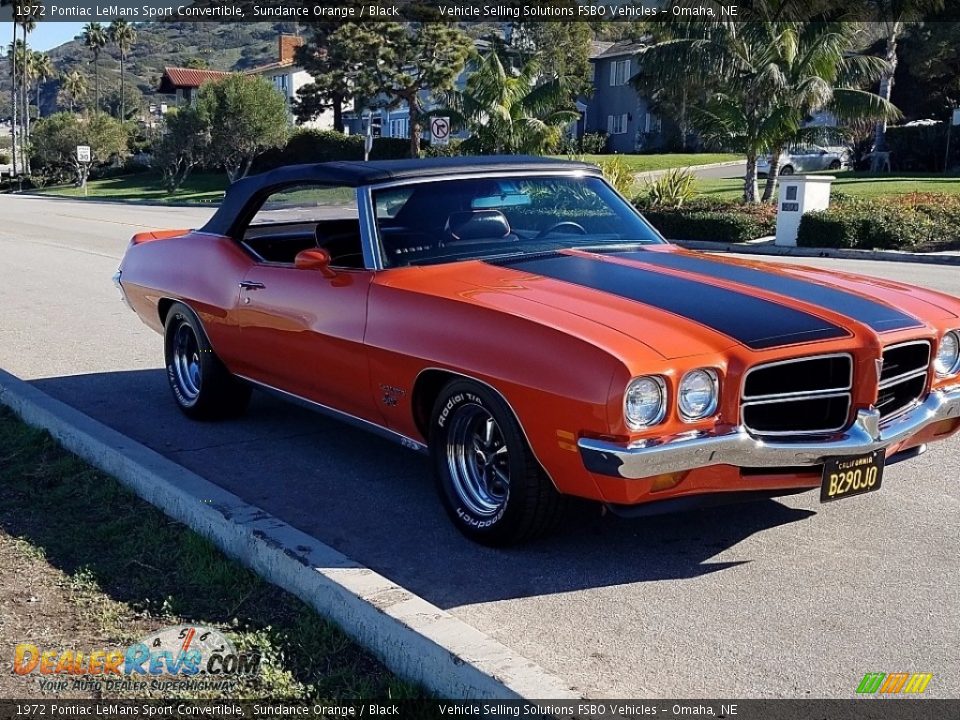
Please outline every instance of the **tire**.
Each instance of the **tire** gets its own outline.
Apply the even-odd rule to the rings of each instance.
[[[558,493],[534,456],[512,411],[496,393],[476,382],[455,379],[445,387],[436,401],[431,418],[430,447],[438,491],[443,504],[454,525],[468,538],[485,545],[504,546],[518,543],[545,534],[554,528],[563,516],[567,499]]]
[[[833,160],[829,165],[828,169],[831,170],[837,170],[841,169],[841,162],[838,160]]]
[[[165,362],[168,380],[176,403],[185,415],[196,420],[215,420],[238,416],[244,412],[249,402],[251,391],[250,386],[231,375],[213,351],[199,321],[191,310],[183,303],[175,303],[168,312],[165,324]]]
[[[792,165],[786,165],[779,170],[779,176],[792,176],[794,173],[794,169]]]

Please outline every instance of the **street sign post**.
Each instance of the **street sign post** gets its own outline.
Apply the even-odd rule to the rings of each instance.
[[[433,117],[430,124],[431,140],[431,145],[449,145],[450,126],[449,117]]]

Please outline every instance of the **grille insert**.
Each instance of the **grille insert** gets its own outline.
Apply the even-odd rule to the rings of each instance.
[[[883,363],[880,375],[880,382],[876,406],[883,418],[889,417],[911,406],[922,397],[926,388],[931,354],[931,344],[927,341],[915,341],[885,348],[883,352]]]
[[[852,357],[847,354],[835,354],[796,359],[758,366],[748,371],[745,377],[741,405],[741,421],[746,429],[758,435],[820,434],[838,431],[846,426],[850,412],[853,369]]]

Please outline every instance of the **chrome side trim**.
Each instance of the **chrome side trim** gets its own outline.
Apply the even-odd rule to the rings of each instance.
[[[282,398],[369,432],[391,441],[395,442],[408,449],[423,453],[428,451],[428,445],[378,424],[278,388],[242,375],[236,375],[241,379],[269,393],[277,395]]]
[[[578,444],[584,464],[589,471],[618,478],[635,479],[723,464],[739,467],[766,467],[817,466],[832,458],[864,454],[887,447],[909,438],[933,423],[960,418],[960,385],[948,389],[935,391],[907,413],[881,420],[879,412],[873,408],[859,410],[853,424],[846,430],[825,438],[772,441],[752,436],[742,426],[725,431],[706,431],[623,444],[581,437]]]

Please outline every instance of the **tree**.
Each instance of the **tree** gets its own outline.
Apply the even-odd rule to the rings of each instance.
[[[19,13],[15,21],[22,28],[23,38],[22,55],[19,64],[21,74],[20,85],[22,96],[21,136],[22,140],[21,165],[26,174],[30,172],[30,152],[28,147],[30,119],[28,90],[29,52],[28,39],[31,32],[35,29],[39,14],[42,10],[42,0],[19,0]]]
[[[554,78],[537,86],[536,81],[540,74],[539,62],[532,60],[516,73],[506,69],[497,53],[491,52],[481,60],[475,72],[468,77],[464,90],[447,92],[441,96],[447,106],[430,114],[449,115],[456,126],[469,130],[471,135],[463,144],[464,149],[477,154],[526,153],[540,154],[548,151],[558,144],[566,127],[580,117],[572,103],[570,90],[561,79]]]
[[[295,111],[300,122],[313,120],[328,109],[333,111],[333,129],[343,133],[344,127],[342,114],[344,105],[348,98],[357,94],[357,90],[351,85],[351,78],[357,74],[357,70],[343,43],[331,42],[331,37],[343,23],[335,21],[318,21],[305,24],[312,32],[310,39],[296,50],[296,62],[313,76],[313,82],[299,88]]]
[[[179,189],[189,176],[193,169],[204,161],[210,134],[208,125],[201,113],[195,108],[189,106],[169,113],[164,118],[163,134],[153,145],[153,160],[161,172],[164,184],[168,192],[172,193]]]
[[[205,84],[199,91],[196,108],[209,132],[209,159],[224,168],[231,182],[246,176],[254,159],[267,149],[283,145],[289,133],[289,118],[286,98],[275,89],[270,82],[261,77],[233,74],[220,80]]]
[[[65,74],[61,77],[61,92],[67,95],[69,99],[69,104],[71,113],[75,111],[75,105],[86,97],[89,91],[89,87],[87,79],[78,70],[74,70],[69,73]]]
[[[898,43],[908,24],[921,18],[924,13],[938,10],[943,7],[943,0],[870,0],[870,5],[874,6],[876,14],[882,20],[879,24],[883,31],[884,39],[883,58],[886,62],[886,67],[879,80],[879,96],[889,102],[892,95],[893,82],[898,62]],[[876,123],[874,142],[874,149],[883,150],[886,146],[885,136],[887,125],[886,119],[881,119]]]
[[[378,22],[374,23],[342,25],[330,38],[331,46],[342,44],[338,50],[349,63],[350,69],[349,81],[359,89],[361,97],[371,88],[377,93],[370,97],[371,105],[390,108],[405,104],[409,110],[410,155],[419,158],[425,93],[431,92],[439,94],[451,90],[473,49],[472,40],[462,32],[446,23],[409,23]]]
[[[10,48],[11,76],[11,168],[14,175],[18,174],[18,149],[17,145],[18,109],[18,95],[16,59],[17,33],[18,23],[12,22],[12,38]],[[20,13],[20,0],[11,0],[12,10],[15,16]]]
[[[122,121],[126,119],[124,86],[125,80],[125,64],[126,58],[136,39],[136,32],[134,28],[129,22],[116,18],[110,25],[108,29],[109,38],[118,48],[120,55],[120,108],[119,117]]]
[[[123,124],[105,113],[93,111],[88,117],[81,117],[75,114],[66,112],[55,113],[39,121],[34,129],[33,142],[36,155],[44,165],[54,169],[68,170],[73,173],[77,186],[83,187],[86,183],[91,165],[104,163],[116,156],[123,156],[127,151],[127,132]],[[77,160],[76,149],[78,145],[88,145],[91,149],[91,163],[82,163]]]
[[[41,95],[40,93],[42,84],[56,76],[56,72],[50,56],[42,52],[34,51],[29,54],[29,75],[34,83],[36,104],[39,119],[41,112]]]
[[[593,82],[593,69],[589,60],[593,31],[587,22],[534,22],[530,23],[514,23],[514,45],[520,49],[526,62],[536,56],[543,81],[555,78],[563,78],[573,96],[592,96]]]
[[[928,22],[911,26],[900,45],[900,59],[893,91],[892,100],[908,114],[909,119],[942,119],[948,117],[951,110],[960,106],[960,23],[947,21],[935,15],[927,18]],[[953,8],[945,11],[954,13],[954,18],[960,6],[960,0],[954,0]]]
[[[102,25],[96,22],[85,24],[81,37],[84,44],[91,52],[94,58],[95,72],[95,99],[94,108],[97,113],[100,109],[100,87],[99,60],[100,54],[107,43],[107,35]]]
[[[82,75],[79,71],[75,70],[61,76],[61,93],[67,95],[69,99],[70,112],[74,112],[76,103],[83,100],[89,91],[89,86],[86,77]]]
[[[898,113],[886,100],[852,86],[878,76],[884,62],[855,52],[855,27],[851,23],[779,20],[781,8],[761,1],[752,5],[748,15],[734,22],[722,20],[681,20],[670,23],[668,37],[641,51],[641,64],[645,75],[659,77],[665,85],[684,83],[688,77],[714,77],[714,88],[690,109],[691,124],[705,138],[746,155],[747,167],[744,179],[744,200],[757,202],[757,158],[761,153],[781,147],[796,135],[808,114],[823,109],[850,117],[870,113],[875,117],[894,117]]]

